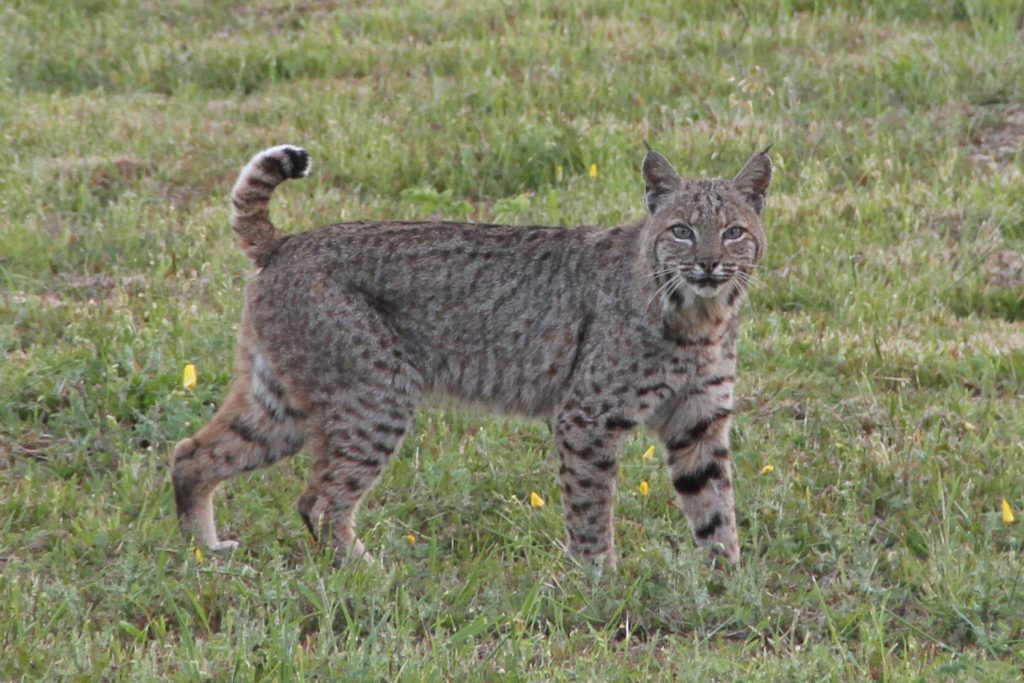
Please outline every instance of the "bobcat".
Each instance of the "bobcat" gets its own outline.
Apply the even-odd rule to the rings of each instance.
[[[215,488],[226,479],[277,462],[305,446],[312,452],[312,476],[296,507],[315,539],[333,544],[336,558],[369,556],[353,530],[358,506],[402,441],[421,399],[430,392],[547,420],[560,461],[559,476],[571,554],[588,562],[615,564],[613,512],[619,452],[628,431],[642,424],[662,439],[674,488],[698,544],[734,563],[739,559],[728,433],[732,413],[739,306],[766,245],[760,217],[773,168],[766,150],[753,156],[734,179],[683,180],[662,155],[650,149],[642,163],[647,216],[639,222],[612,228],[521,227],[432,221],[343,223],[293,235],[279,234],[269,218],[268,203],[277,184],[309,174],[311,159],[304,149],[284,144],[258,153],[243,169],[232,191],[234,233],[258,270],[247,285],[238,338],[235,379],[223,404],[208,424],[174,448],[173,483],[181,530],[209,549],[234,548],[238,542],[217,539],[212,501]]]

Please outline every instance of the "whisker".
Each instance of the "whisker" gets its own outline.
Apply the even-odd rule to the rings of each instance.
[[[681,282],[680,278],[676,277],[668,280],[657,289],[651,296],[644,307],[644,312],[646,313],[657,298],[668,290],[668,288],[674,284],[678,287]]]
[[[653,292],[643,308],[645,313],[649,310],[651,305],[657,297],[672,284],[674,278],[670,277],[664,282],[659,284],[658,288]],[[654,279],[660,276],[675,276],[677,272],[675,268],[671,268],[655,272],[646,277],[644,281]]]
[[[736,272],[736,275],[747,278],[759,278],[758,274],[754,272],[748,272],[740,270]]]
[[[675,268],[671,268],[660,271],[655,271],[645,276],[644,277],[644,281],[657,278],[666,275],[670,275],[677,271]]]
[[[753,274],[740,271],[734,275],[734,281],[741,283],[746,287],[757,286],[761,286],[765,284],[763,280]]]

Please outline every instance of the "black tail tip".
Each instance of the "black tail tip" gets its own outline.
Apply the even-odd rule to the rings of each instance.
[[[312,160],[308,152],[303,148],[290,145],[283,145],[281,150],[287,158],[287,164],[285,164],[285,176],[288,178],[298,178],[307,176],[311,170]]]

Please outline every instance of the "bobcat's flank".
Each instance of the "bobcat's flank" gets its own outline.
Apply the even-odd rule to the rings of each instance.
[[[506,226],[443,222],[359,222],[331,225],[297,235],[281,235],[269,220],[268,203],[277,184],[309,173],[310,157],[303,149],[285,145],[261,151],[241,172],[232,194],[234,232],[259,269],[247,286],[237,348],[236,377],[219,412],[196,435],[180,442],[174,451],[173,483],[182,531],[211,550],[237,546],[217,538],[212,501],[215,488],[226,479],[276,462],[306,446],[312,453],[312,475],[296,506],[308,528],[323,543],[332,538],[337,557],[367,555],[353,528],[358,506],[397,449],[424,394],[436,393],[546,420],[554,436],[570,551],[581,559],[614,563],[613,506],[620,449],[628,431],[642,424],[662,439],[675,491],[698,543],[734,562],[739,560],[728,434],[732,414],[739,305],[766,245],[760,218],[773,169],[767,151],[754,155],[734,179],[682,180],[663,156],[651,150],[642,162],[647,216],[639,222],[610,229]]]

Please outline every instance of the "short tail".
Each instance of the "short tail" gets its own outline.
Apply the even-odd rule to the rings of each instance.
[[[241,172],[232,190],[232,203],[233,207],[232,226],[240,245],[247,255],[258,265],[263,265],[273,250],[277,241],[278,233],[271,221],[268,208],[269,201],[275,188],[286,179],[305,177],[311,169],[311,158],[304,149],[289,145],[280,145],[263,150],[251,159]]]

